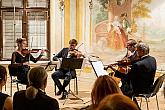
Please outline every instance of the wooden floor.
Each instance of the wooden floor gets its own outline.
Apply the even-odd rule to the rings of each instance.
[[[85,71],[87,72],[81,71],[77,71],[78,81],[78,93],[77,97],[81,98],[83,100],[79,100],[72,95],[69,95],[69,98],[65,100],[59,100],[58,99],[61,96],[55,96],[54,93],[54,83],[52,79],[51,80],[51,75],[53,72],[54,71],[50,71],[49,73],[48,71],[48,85],[47,83],[46,93],[50,96],[57,99],[58,100],[60,105],[61,110],[72,110],[77,109],[77,110],[90,104],[91,102],[90,97],[90,93],[94,82],[96,78],[96,77],[93,71]],[[162,87],[159,92],[158,95],[159,104],[160,108],[159,110],[165,110],[165,100],[163,92],[163,87]],[[155,97],[151,98],[150,99],[149,106],[150,110],[157,110],[156,102]],[[10,94],[10,78],[8,75],[8,82],[7,80],[6,91],[3,87],[3,92]],[[143,100],[142,105],[142,110],[147,110],[145,100]],[[74,80],[72,80],[71,83],[71,91],[72,89],[74,93]],[[13,94],[16,90],[16,84],[13,84],[12,88],[13,92]],[[25,89],[25,86],[21,86],[20,84],[19,88],[21,89]],[[64,103],[65,101],[65,105]]]

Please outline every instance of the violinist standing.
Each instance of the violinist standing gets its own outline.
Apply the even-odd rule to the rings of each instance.
[[[43,51],[41,51],[41,54],[36,58],[33,57],[31,53],[32,52],[28,52],[31,50],[27,51],[28,50],[24,51],[24,48],[25,50],[27,46],[27,42],[25,38],[18,38],[16,41],[18,48],[17,46],[17,50],[12,53],[11,64],[12,66],[10,67],[16,67],[17,69],[17,78],[20,82],[20,83],[24,84],[28,84],[27,78],[27,74],[30,68],[29,63],[29,61],[33,61],[35,64],[43,55]]]
[[[68,85],[69,84],[71,79],[76,77],[76,73],[75,69],[70,69],[70,71],[68,67],[68,69],[59,68],[57,71],[52,74],[52,78],[56,84],[59,90],[57,93],[57,95],[61,95],[62,93],[62,97],[60,98],[61,100],[66,98],[67,94],[68,94],[66,90],[65,89],[66,85],[67,87]],[[69,42],[69,47],[65,48],[62,49],[58,54],[53,57],[53,60],[56,61],[59,59],[57,58],[78,58],[82,55],[81,52],[76,49],[75,49],[78,43],[76,39],[71,39]],[[63,86],[59,80],[60,79],[64,79]]]

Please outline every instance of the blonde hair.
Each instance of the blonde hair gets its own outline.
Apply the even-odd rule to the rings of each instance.
[[[28,80],[29,86],[26,91],[26,97],[31,100],[34,99],[35,99],[36,96],[38,92],[38,88],[39,90],[44,84],[45,86],[45,84],[47,80],[47,76],[48,76],[46,71],[43,67],[37,66],[39,67],[35,67],[30,70],[28,74]]]
[[[17,38],[16,43],[19,44],[20,44],[24,41],[26,41],[26,38]]]

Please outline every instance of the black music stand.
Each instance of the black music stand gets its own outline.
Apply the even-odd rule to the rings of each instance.
[[[70,70],[73,69],[81,69],[83,61],[83,58],[78,58],[80,59],[74,58],[63,58],[62,61],[61,68],[65,69],[69,69],[69,74],[70,72]],[[68,95],[70,94],[77,98],[78,99],[84,101],[82,99],[78,97],[71,91],[70,86],[70,82],[69,84],[69,88],[68,92],[67,97],[64,102],[63,105],[65,104],[66,100],[67,98],[68,100]]]
[[[57,63],[53,63],[53,61],[51,61],[47,63],[43,63],[39,66],[41,66],[47,71],[52,71],[54,68],[56,71],[57,67]]]

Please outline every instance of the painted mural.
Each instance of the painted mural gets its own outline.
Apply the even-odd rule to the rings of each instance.
[[[100,56],[102,60],[106,63],[114,62],[114,61],[122,59],[126,53],[125,42],[126,44],[127,39],[133,38],[134,39],[148,43],[150,47],[150,54],[155,57],[156,57],[158,64],[158,68],[162,69],[165,68],[165,62],[164,64],[165,58],[165,25],[164,21],[165,17],[164,12],[165,14],[165,2],[160,0],[94,0],[93,3],[92,23],[93,27],[93,41],[95,41],[95,43],[93,43],[93,48],[94,52]]]

